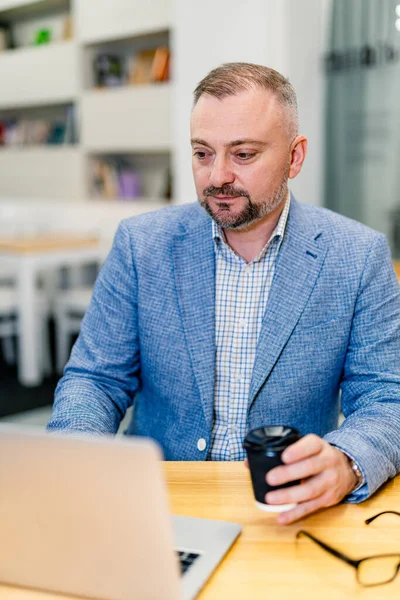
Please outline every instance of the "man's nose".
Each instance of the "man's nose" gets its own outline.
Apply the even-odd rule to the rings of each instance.
[[[221,187],[226,184],[232,184],[235,178],[235,176],[228,161],[222,157],[215,157],[210,175],[210,185],[216,187]]]

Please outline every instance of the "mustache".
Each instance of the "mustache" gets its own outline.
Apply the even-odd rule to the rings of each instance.
[[[239,196],[248,198],[250,201],[250,196],[247,191],[239,188],[236,188],[228,184],[221,187],[208,186],[203,192],[204,197],[221,195],[228,197],[235,197]]]

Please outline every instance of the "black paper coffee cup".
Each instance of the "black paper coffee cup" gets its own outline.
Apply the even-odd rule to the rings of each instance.
[[[269,485],[266,481],[266,473],[276,466],[284,464],[281,458],[282,453],[287,447],[300,439],[301,435],[296,429],[286,426],[264,426],[252,430],[247,434],[243,444],[247,454],[255,498],[257,507],[268,512],[282,512],[294,507],[294,504],[268,505],[265,501],[266,494],[270,491],[289,487],[300,483],[299,480],[276,486]]]

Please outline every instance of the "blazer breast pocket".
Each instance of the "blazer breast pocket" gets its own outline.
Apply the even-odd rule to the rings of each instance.
[[[342,315],[329,318],[321,318],[317,320],[309,317],[306,319],[300,319],[295,329],[297,332],[304,331],[309,331],[313,330],[334,328],[341,327],[344,329],[348,328],[349,324],[352,320],[346,315]]]
[[[308,324],[298,324],[293,331],[288,345],[287,350],[294,353],[297,357],[307,357],[307,366],[312,365],[320,371],[328,371],[332,369],[333,364],[337,364],[342,361],[348,346],[351,324],[351,319],[343,317],[323,320]]]

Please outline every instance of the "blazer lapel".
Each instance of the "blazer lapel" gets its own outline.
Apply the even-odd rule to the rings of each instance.
[[[215,259],[210,218],[204,213],[199,224],[186,233],[176,237],[173,248],[175,280],[182,320],[189,353],[193,370],[199,390],[206,422],[210,428],[212,427],[214,400],[215,360]]]
[[[307,221],[296,201],[292,198],[291,207],[284,238],[276,263],[274,277],[268,300],[258,344],[249,395],[249,407],[277,361],[300,317],[312,292],[325,259],[327,249],[319,241],[320,232]]]

